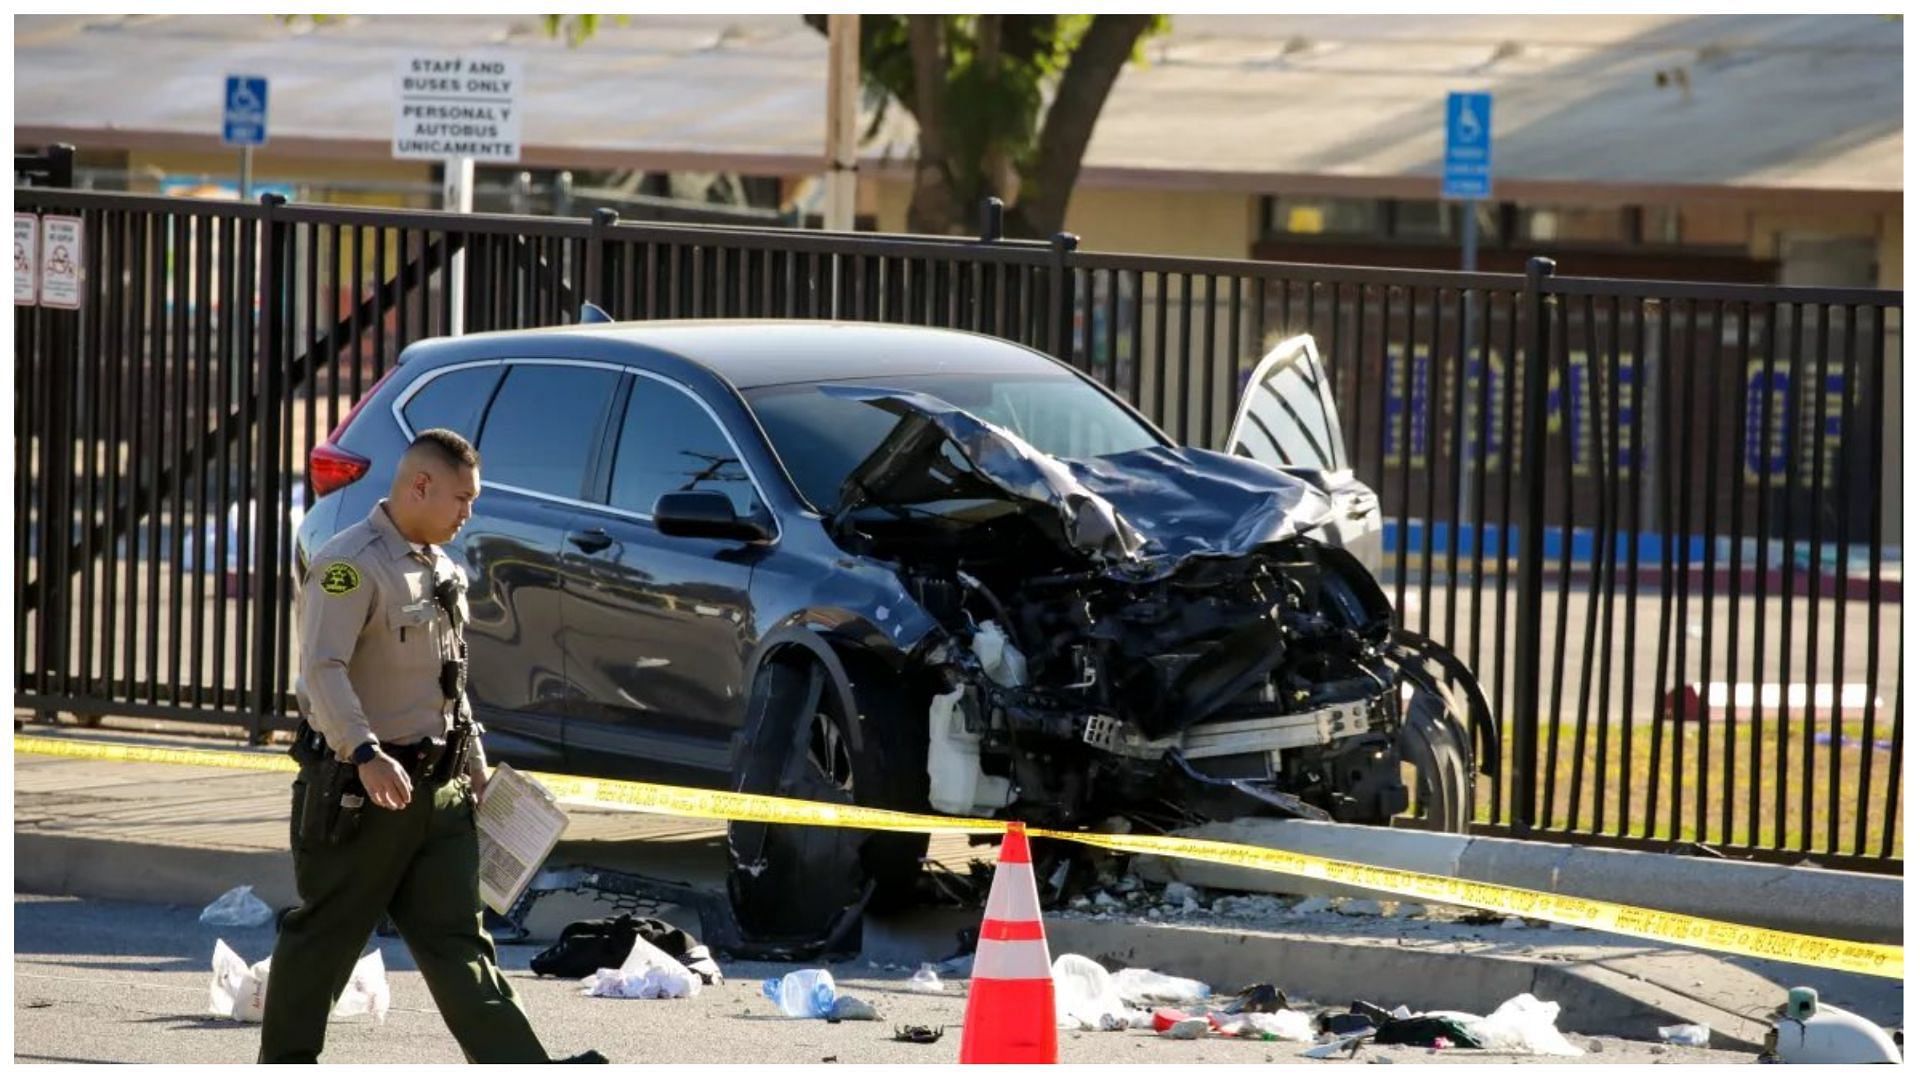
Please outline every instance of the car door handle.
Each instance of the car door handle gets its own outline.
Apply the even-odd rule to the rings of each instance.
[[[568,542],[585,553],[592,554],[608,548],[613,542],[613,538],[603,530],[598,528],[570,533],[567,538]]]

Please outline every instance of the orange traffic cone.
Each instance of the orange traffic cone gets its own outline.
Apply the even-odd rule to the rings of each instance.
[[[987,903],[973,966],[961,1042],[960,1063],[1051,1064],[1058,1062],[1054,987],[1039,900],[1024,826],[1009,822]]]

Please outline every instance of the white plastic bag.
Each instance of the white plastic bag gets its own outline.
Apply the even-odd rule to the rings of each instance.
[[[1558,1003],[1542,1002],[1529,993],[1523,993],[1506,1001],[1492,1014],[1482,1019],[1463,1023],[1464,1027],[1489,1051],[1525,1054],[1540,1054],[1576,1057],[1584,1054],[1558,1031],[1555,1024],[1559,1011]]]
[[[346,986],[333,1011],[334,1017],[372,1016],[376,1023],[383,1023],[390,1007],[390,992],[381,952],[377,949],[357,961]]]
[[[1060,1028],[1102,1030],[1110,1026],[1125,1027],[1122,1019],[1129,1011],[1113,987],[1112,977],[1096,962],[1081,955],[1063,954],[1052,964],[1057,1023]]]
[[[1658,1029],[1658,1033],[1664,1042],[1676,1045],[1694,1047],[1704,1047],[1709,1045],[1711,1034],[1709,1026],[1698,1024],[1683,1024],[1671,1026],[1663,1026]]]
[[[697,996],[704,981],[684,965],[641,938],[636,938],[633,948],[620,969],[601,969],[583,981],[585,994],[592,997],[647,999],[688,998]]]
[[[210,984],[208,1012],[210,1016],[245,1022],[259,1022],[263,1016],[270,957],[251,967],[222,940],[216,940],[212,960],[212,979]]]
[[[208,1010],[209,1015],[256,1024],[263,1019],[269,984],[271,956],[250,966],[222,940],[217,940],[214,948]],[[376,949],[356,963],[343,994],[333,1010],[333,1017],[372,1016],[377,1023],[383,1023],[390,1007],[390,990],[380,952]]]
[[[910,979],[910,985],[915,991],[926,992],[939,992],[943,990],[943,984],[934,963],[923,963]]]
[[[1312,1016],[1300,1011],[1283,1009],[1268,1013],[1250,1013],[1241,1015],[1242,1035],[1272,1035],[1278,1039],[1300,1042],[1312,1042],[1316,1037]]]
[[[1209,986],[1198,981],[1164,975],[1151,970],[1129,968],[1112,975],[1111,984],[1114,992],[1128,1005],[1191,1005],[1205,1003],[1212,991]]]
[[[243,885],[228,891],[205,908],[199,918],[200,922],[213,926],[232,927],[261,927],[272,921],[274,914],[272,908],[254,894],[250,885]]]

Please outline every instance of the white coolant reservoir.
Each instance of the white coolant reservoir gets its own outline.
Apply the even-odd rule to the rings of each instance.
[[[1783,1064],[1836,1064],[1897,1063],[1902,1061],[1899,1049],[1885,1031],[1864,1017],[1819,1002],[1817,992],[1813,988],[1797,987],[1791,989],[1785,1015],[1776,1022],[1770,1041],[1772,1054]]]
[[[1027,679],[1026,658],[1009,640],[1003,629],[994,621],[987,621],[980,626],[972,641],[973,652],[988,676],[1001,686],[1015,687],[1024,685]]]
[[[928,772],[929,780],[929,804],[940,813],[964,816],[987,814],[1004,807],[1009,800],[1010,779],[984,775],[980,763],[980,734],[967,731],[959,704],[964,691],[957,689],[932,698],[929,714]]]

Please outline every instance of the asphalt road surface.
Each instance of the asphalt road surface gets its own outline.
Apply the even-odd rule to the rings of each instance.
[[[272,929],[218,929],[197,923],[198,911],[184,907],[20,895],[15,900],[14,1041],[16,1062],[253,1062],[258,1049],[258,1026],[207,1016],[210,959],[215,938],[222,938],[250,963],[271,952]],[[585,998],[574,981],[535,978],[526,968],[536,946],[505,946],[501,958],[549,1050],[560,1056],[595,1047],[614,1062],[947,1064],[957,1061],[966,982],[950,979],[939,993],[912,990],[906,971],[876,969],[859,962],[833,966],[840,987],[876,1005],[884,1021],[836,1023],[781,1018],[759,991],[761,980],[796,966],[723,962],[728,981],[686,1001],[628,1001]],[[334,1021],[325,1057],[329,1062],[463,1062],[399,939],[375,939],[389,970],[393,1006],[383,1026],[364,1019]],[[1190,1043],[1142,1033],[1060,1033],[1064,1062],[1166,1064],[1204,1063],[1305,1064],[1303,1044],[1210,1038]],[[1750,1055],[1573,1036],[1575,1046],[1600,1048],[1576,1060],[1398,1048],[1364,1048],[1354,1062],[1469,1064],[1534,1061],[1635,1063],[1752,1062]],[[930,1046],[893,1041],[895,1024],[946,1026],[945,1037]]]

